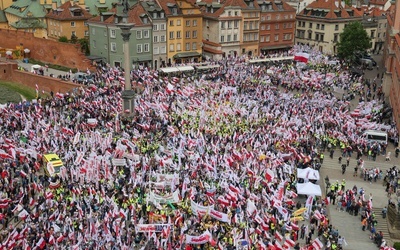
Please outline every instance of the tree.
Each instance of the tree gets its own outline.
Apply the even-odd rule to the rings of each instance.
[[[354,62],[356,58],[356,54],[364,54],[371,46],[370,38],[360,22],[356,21],[358,22],[353,22],[349,24],[345,27],[343,31],[340,35],[340,41],[338,44],[337,49],[339,58],[344,59],[351,62]]]
[[[68,42],[68,38],[66,36],[63,36],[59,37],[58,41],[61,42],[67,43]]]
[[[74,44],[76,44],[78,41],[78,39],[76,35],[72,34],[71,37],[70,42]]]
[[[85,52],[85,55],[89,55],[90,54],[89,41],[87,38],[82,38],[78,40],[78,42],[81,46],[81,50],[84,54]]]

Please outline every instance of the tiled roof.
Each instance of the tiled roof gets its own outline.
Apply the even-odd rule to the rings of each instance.
[[[143,15],[147,15],[147,14],[142,5],[138,3],[134,5],[129,9],[128,14],[128,18],[127,22],[130,23],[134,23],[136,27],[141,26],[150,25],[150,22],[146,24],[145,22],[144,24],[141,18]],[[109,18],[108,18],[102,22],[101,21],[101,16],[97,16],[90,19],[90,22],[98,22],[108,24],[112,23],[113,24],[115,23],[115,19],[117,16],[117,11],[115,7],[108,12],[113,13]]]
[[[41,5],[39,1],[25,0],[19,0],[15,2],[14,1],[12,5],[11,6],[5,9],[5,13],[8,13],[12,15],[17,16],[21,18],[26,17],[34,17],[41,18],[45,17],[46,13],[44,6]]]
[[[84,9],[77,5],[73,5],[73,3],[69,1],[68,1],[59,7],[59,8],[51,10],[46,16],[48,18],[60,20],[85,20],[89,19],[93,16],[92,15]],[[73,12],[79,12],[82,13],[78,16],[74,16]]]
[[[178,10],[177,10],[178,12],[176,13],[181,14],[180,8],[178,8],[178,6],[175,0],[159,0],[159,1],[157,0],[157,2],[164,11],[166,15],[172,15],[172,14],[169,7],[175,5],[176,5]]]
[[[24,18],[20,20],[9,25],[17,29],[26,29],[43,28],[43,29],[47,28],[47,26],[45,22],[43,22],[36,18]]]
[[[358,18],[362,17],[364,11],[360,11],[355,8],[346,5],[344,1],[338,0],[316,0],[308,5],[297,15],[302,16],[306,16],[318,18],[329,19],[335,19]],[[351,16],[348,11],[355,13]]]
[[[244,0],[225,0],[220,2],[221,7],[217,8],[214,9],[218,9],[212,13],[211,12],[207,12],[207,5],[202,6],[201,9],[204,15],[204,16],[213,17],[218,17],[223,13],[224,13],[225,8],[230,7],[238,7],[242,9],[243,10],[255,10],[259,9],[259,5],[258,5],[257,1],[254,1],[254,7],[250,7],[246,4]],[[212,5],[217,4],[211,0],[206,0],[202,2],[206,2],[209,6],[210,4]],[[218,5],[214,5],[216,6],[218,6]]]

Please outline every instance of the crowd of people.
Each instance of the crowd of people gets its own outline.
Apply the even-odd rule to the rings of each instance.
[[[364,83],[362,77],[353,76],[346,68],[339,65],[325,67],[329,59],[318,51],[305,47],[296,46],[290,53],[304,51],[310,54],[308,67],[297,67],[295,63],[277,63],[266,65],[251,65],[242,58],[228,58],[218,62],[221,66],[210,73],[196,76],[183,74],[172,77],[158,75],[156,71],[140,68],[131,72],[136,93],[135,110],[130,116],[122,109],[121,94],[124,85],[123,70],[115,67],[99,67],[93,79],[95,84],[66,93],[57,93],[51,98],[40,99],[35,103],[8,104],[0,107],[0,158],[0,222],[3,228],[0,240],[3,249],[232,249],[239,247],[254,249],[323,249],[324,245],[343,245],[345,241],[326,217],[324,201],[318,198],[307,202],[312,211],[309,228],[302,233],[299,223],[303,209],[302,204],[297,201],[295,168],[311,166],[320,161],[320,150],[327,147],[366,148],[368,144],[362,133],[367,127],[385,130],[394,137],[399,136],[395,126],[378,119],[379,109],[369,116],[351,114],[348,100],[335,97],[333,89],[350,90],[361,98],[366,96],[363,89],[354,87]],[[58,176],[47,176],[44,172],[43,155],[50,152],[57,154],[64,164]],[[359,106],[360,110],[375,105],[375,101],[365,99]],[[298,232],[302,238],[308,236],[305,244],[298,244]],[[352,197],[347,190],[341,196]]]

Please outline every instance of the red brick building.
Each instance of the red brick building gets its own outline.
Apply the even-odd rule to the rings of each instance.
[[[276,1],[264,1],[258,3],[261,10],[260,23],[260,35],[259,50],[263,53],[274,53],[277,51],[286,50],[292,47],[294,43],[294,35],[296,20],[296,9],[292,7],[284,1],[274,0]]]

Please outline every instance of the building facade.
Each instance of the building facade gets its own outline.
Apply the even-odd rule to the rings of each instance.
[[[45,16],[47,13],[43,5],[41,5],[39,1],[23,0],[19,0],[13,3],[9,7],[4,10],[8,23],[9,29],[22,30],[26,32],[33,33],[35,37],[43,38],[47,38],[47,26]]]
[[[117,25],[122,22],[122,6],[118,5],[109,12],[104,12],[99,16],[93,18],[88,21],[90,40],[90,56],[93,58],[103,59],[107,62],[109,62],[111,66],[122,67],[123,63],[124,53],[122,43],[123,45],[121,30]],[[129,42],[129,49],[130,59],[133,69],[140,66],[153,68],[152,61],[152,25],[148,15],[141,4],[135,4],[128,10],[128,23],[132,23],[135,25],[131,30],[131,34]]]
[[[195,1],[187,0],[161,0],[156,2],[161,6],[165,13],[167,18],[167,56],[166,61],[168,66],[176,64],[197,62],[201,61],[202,49],[202,15],[199,8],[195,3]]]
[[[50,12],[46,15],[46,19],[48,31],[48,37],[54,39],[60,39],[58,38],[64,36],[69,39],[74,38],[84,38],[89,36],[87,22],[93,16],[82,8],[76,5],[69,1],[59,7],[55,9],[50,10]]]
[[[385,72],[383,80],[383,91],[386,96],[389,96],[390,101],[393,111],[393,119],[396,124],[398,130],[400,130],[400,100],[399,102],[400,94],[400,33],[400,4],[397,0],[389,9],[387,16],[387,22],[386,41],[384,45],[384,53],[383,51],[386,72]]]
[[[295,40],[295,44],[304,44],[317,47],[322,52],[329,54],[336,54],[336,43],[339,42],[339,36],[342,32],[344,28],[348,23],[356,21],[362,21],[363,16],[363,12],[356,9],[345,4],[345,2],[340,0],[327,0],[323,1],[317,0],[306,6],[307,7],[296,16],[297,23],[296,27]]]
[[[153,46],[153,50],[152,52],[153,56],[152,61],[153,59],[153,68],[158,69],[161,67],[166,67],[166,62],[168,61],[167,48],[167,38],[166,40],[167,34],[167,22],[164,11],[157,2],[153,1],[145,1],[140,3],[143,7],[146,12],[147,12],[153,26],[152,33],[153,31],[153,41],[152,39]]]
[[[294,34],[296,23],[296,9],[295,9],[286,3],[281,1],[272,1],[268,2],[265,1],[259,4],[261,10],[260,29],[260,51],[264,54],[273,53],[279,50],[286,50],[292,47],[294,43]]]

